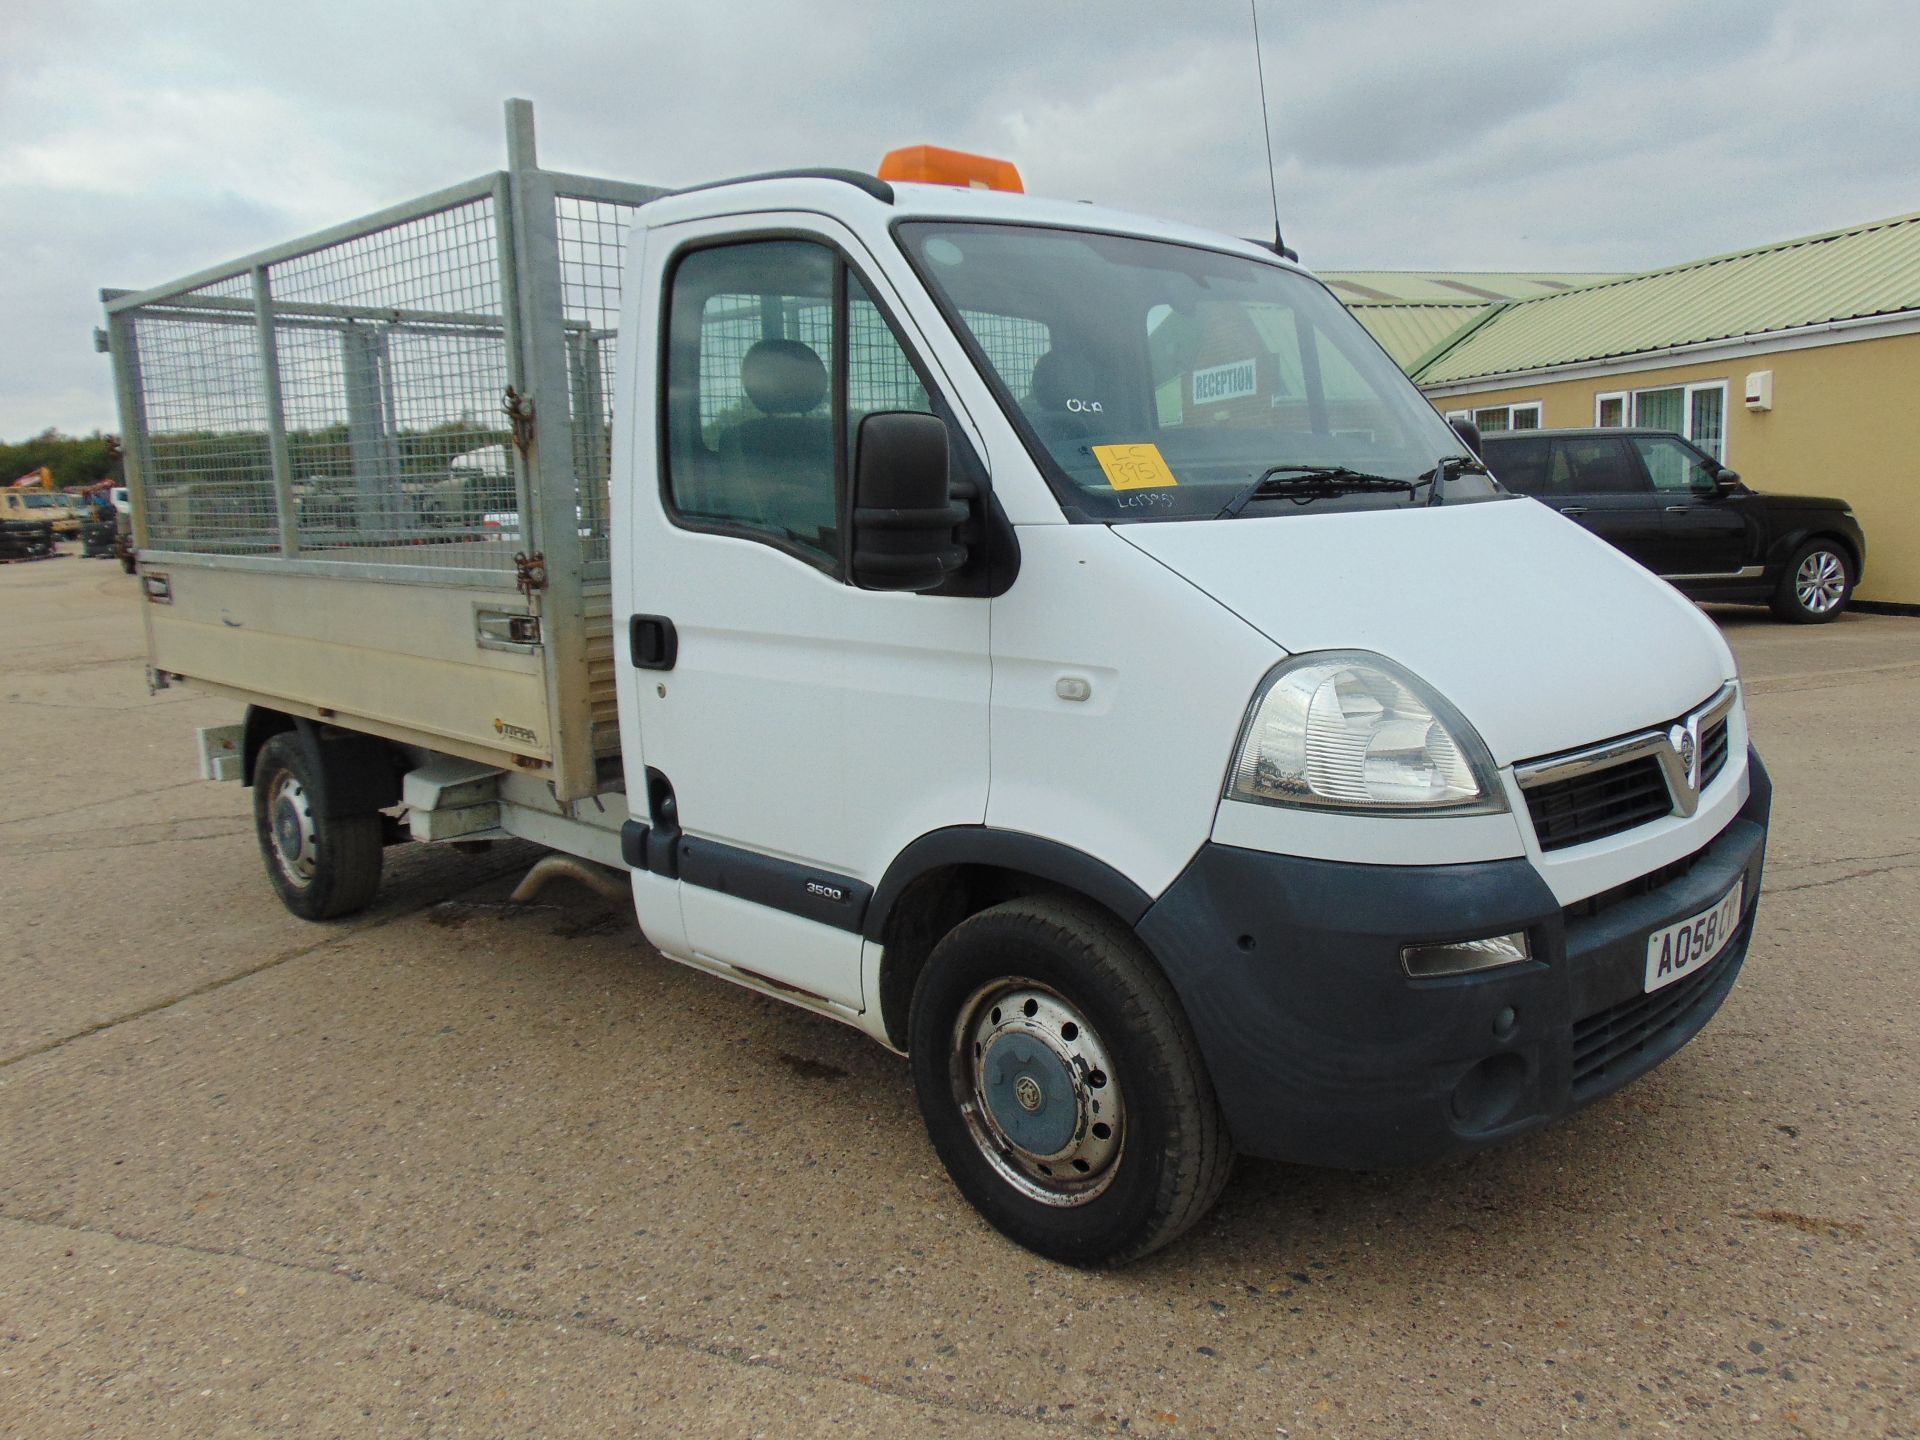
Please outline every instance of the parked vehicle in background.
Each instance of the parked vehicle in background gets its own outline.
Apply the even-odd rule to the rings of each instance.
[[[1843,612],[1863,571],[1867,545],[1859,522],[1845,500],[1755,492],[1740,477],[1691,442],[1669,431],[1612,428],[1500,432],[1483,436],[1479,453],[1508,489],[1541,500],[1635,559],[1697,601],[1769,604],[1779,619],[1801,623],[1829,623]]]
[[[116,555],[124,572],[128,574],[135,573],[137,565],[133,536],[132,509],[129,492],[126,486],[116,486],[111,489],[110,494],[116,522]]]
[[[100,509],[96,507],[95,517],[84,521],[81,532],[82,554],[84,558],[118,558],[120,551],[120,529],[117,515],[110,508]]]
[[[872,176],[832,170],[751,177],[672,192],[537,169],[525,102],[512,102],[510,170],[107,304],[138,529],[149,672],[246,706],[201,736],[203,774],[248,783],[266,876],[294,915],[329,920],[373,900],[386,844],[527,838],[549,848],[517,896],[557,872],[632,902],[645,937],[669,958],[847,1024],[904,1054],[930,1139],[961,1194],[1017,1242],[1074,1264],[1123,1260],[1165,1243],[1205,1214],[1239,1153],[1361,1169],[1420,1162],[1510,1139],[1629,1083],[1691,1040],[1734,986],[1755,924],[1771,799],[1725,638],[1683,597],[1498,485],[1327,287],[1272,249],[1171,223],[1010,193],[1007,164],[919,150]],[[462,471],[460,510],[513,528],[415,522],[406,486]],[[326,448],[343,515],[302,514],[294,458]],[[472,457],[473,414],[495,395],[513,424],[498,465]],[[258,363],[222,366],[239,325]]]
[[[81,525],[81,517],[61,493],[44,489],[11,487],[0,491],[0,519],[37,522],[49,525],[57,538],[77,535]]]
[[[44,558],[55,553],[55,539],[51,525],[43,521],[29,521],[0,518],[0,561],[26,560]]]

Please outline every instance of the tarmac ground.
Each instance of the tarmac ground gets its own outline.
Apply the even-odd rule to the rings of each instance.
[[[0,573],[0,1436],[1223,1435],[1920,1434],[1920,619],[1850,615],[1832,627],[1779,627],[1758,610],[1717,612],[1741,657],[1756,738],[1776,780],[1775,824],[1757,941],[1727,1006],[1692,1046],[1627,1090],[1505,1148],[1421,1171],[1351,1175],[1243,1161],[1215,1213],[1185,1240],[1127,1269],[1084,1274],[1007,1244],[959,1199],[923,1136],[903,1062],[852,1031],[663,961],[622,909],[558,882],[525,909],[503,901],[537,851],[514,844],[475,858],[421,845],[395,848],[376,907],[344,924],[306,925],[284,912],[262,875],[244,789],[196,780],[192,729],[238,719],[236,706],[181,688],[147,694],[135,579],[70,554]]]

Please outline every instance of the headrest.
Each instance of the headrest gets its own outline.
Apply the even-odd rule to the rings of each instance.
[[[1065,411],[1071,398],[1092,399],[1097,386],[1093,368],[1081,354],[1068,350],[1052,349],[1040,357],[1033,369],[1029,391],[1030,399],[1044,411]]]
[[[755,407],[765,415],[804,415],[818,407],[828,392],[828,371],[815,351],[801,342],[779,338],[758,341],[748,350],[741,361],[740,378],[744,390]]]

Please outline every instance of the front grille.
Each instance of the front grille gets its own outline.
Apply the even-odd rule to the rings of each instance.
[[[1708,727],[1701,733],[1700,787],[1703,791],[1718,775],[1724,767],[1728,756],[1729,738],[1729,726],[1727,718],[1723,716]]]
[[[1741,925],[1724,951],[1711,964],[1657,991],[1639,994],[1577,1022],[1572,1027],[1572,1089],[1577,1099],[1582,1091],[1602,1085],[1621,1071],[1634,1069],[1630,1062],[1666,1034],[1688,1023],[1701,1001],[1745,946],[1746,926]]]
[[[1682,755],[1697,765],[1698,791],[1704,791],[1724,771],[1729,759],[1731,710],[1737,694],[1731,685],[1673,726],[1626,736],[1586,751],[1518,765],[1517,774],[1542,851],[1558,850],[1615,835],[1671,814],[1691,815],[1697,806],[1699,792],[1688,789]],[[1671,737],[1683,729],[1698,736],[1699,754]],[[1675,772],[1670,788],[1667,767]]]
[[[1530,815],[1543,851],[1557,850],[1619,833],[1671,813],[1673,804],[1660,763],[1650,755],[1618,765],[1525,790]]]

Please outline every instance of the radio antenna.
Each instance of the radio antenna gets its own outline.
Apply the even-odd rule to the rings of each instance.
[[[1263,60],[1260,43],[1258,17],[1256,0],[1248,0],[1253,32],[1254,47],[1261,105],[1263,139],[1265,143],[1268,175],[1274,222],[1274,250],[1288,259],[1297,259],[1296,255],[1284,245],[1277,194],[1277,181],[1272,150],[1271,133]]]

